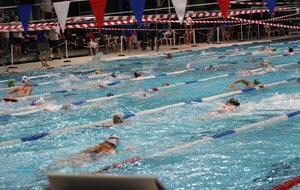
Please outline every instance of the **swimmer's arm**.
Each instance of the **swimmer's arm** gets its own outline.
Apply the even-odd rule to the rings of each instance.
[[[80,152],[87,153],[95,152],[98,148],[99,150],[98,145],[95,145],[95,146],[87,148],[88,149],[84,149],[83,151]]]
[[[18,88],[15,88],[9,91],[8,92],[7,94],[11,94],[17,92],[18,90]]]
[[[32,87],[31,89],[26,91],[26,95],[29,96],[31,94],[32,90]]]

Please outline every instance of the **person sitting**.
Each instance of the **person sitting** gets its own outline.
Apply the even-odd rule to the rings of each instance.
[[[236,80],[230,84],[230,87],[237,90],[238,89],[233,86],[238,83],[242,83],[246,85],[246,88],[251,87],[257,86],[257,85],[261,83],[258,79],[255,79],[253,82],[249,80],[242,78]]]
[[[17,97],[28,96],[30,95],[33,89],[32,87],[32,83],[31,79],[26,76],[23,76],[21,80],[24,85],[25,86],[22,86],[15,88],[11,90],[7,93],[8,95],[16,93],[16,96],[9,96],[4,98],[4,101],[9,101],[14,102],[18,101],[17,98]]]
[[[134,73],[134,77],[136,78],[141,77],[142,74],[140,72],[136,71]]]
[[[88,148],[81,151],[81,153],[89,154],[89,156],[93,157],[97,154],[103,154],[112,153],[116,153],[116,149],[118,145],[120,140],[120,136],[117,134],[112,134],[103,142],[96,145]]]
[[[232,110],[236,109],[236,107],[240,106],[240,102],[236,99],[232,98],[230,99],[220,106],[217,110],[218,113],[222,113],[230,111],[234,111]]]

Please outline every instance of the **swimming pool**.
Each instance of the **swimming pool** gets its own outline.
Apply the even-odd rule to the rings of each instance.
[[[24,107],[30,105],[31,99],[14,103],[1,102],[1,115],[8,115],[0,120],[1,141],[0,145],[1,157],[1,189],[20,189],[24,187],[35,189],[42,189],[48,186],[46,172],[89,173],[96,172],[112,164],[138,157],[138,161],[120,168],[112,168],[104,173],[112,174],[156,175],[170,189],[267,189],[287,179],[299,174],[300,168],[299,149],[299,116],[250,128],[246,130],[231,133],[230,129],[234,129],[300,110],[300,84],[288,79],[299,77],[297,61],[300,55],[282,56],[283,52],[290,45],[297,49],[297,43],[280,42],[271,44],[279,49],[277,53],[269,54],[259,54],[255,51],[264,44],[243,45],[233,47],[245,49],[237,52],[232,51],[232,47],[213,48],[202,50],[176,52],[171,60],[162,60],[156,55],[111,61],[105,61],[95,65],[85,64],[77,66],[56,68],[50,71],[41,70],[27,71],[26,75],[31,76],[49,74],[58,74],[49,78],[38,78],[33,81],[39,85],[35,87],[34,94],[42,94],[53,92],[43,97],[52,105],[60,105],[66,102],[74,103],[74,109],[43,112],[27,113]],[[55,165],[56,162],[102,141],[114,132],[122,136],[118,154],[103,157],[98,160],[72,165]],[[256,67],[262,61],[258,58],[270,60],[274,66],[296,63],[278,68],[277,71],[249,77],[241,76],[252,80],[257,78],[265,84],[284,81],[273,86],[250,91],[246,91],[231,95],[230,83],[242,75],[242,68]],[[110,128],[96,127],[92,125],[86,128],[71,128],[78,126],[111,118],[115,113],[121,111],[130,116],[123,125],[117,125]],[[212,111],[231,97],[240,99],[241,105],[238,111],[221,114],[212,114]],[[96,67],[111,72],[121,72],[117,79],[104,75],[89,79],[85,76],[93,76],[93,72],[80,74],[81,70],[89,70]],[[132,80],[134,70],[140,70],[145,78],[138,80]],[[250,55],[259,60],[254,63],[244,62]],[[228,130],[230,134],[221,136],[213,136]],[[105,98],[107,92],[116,95],[109,99]],[[162,83],[168,83],[172,86],[159,88]],[[212,70],[204,70],[211,64],[215,66]],[[98,88],[99,84],[105,84],[107,88]],[[192,69],[185,69],[188,63],[192,65]],[[1,81],[12,77],[1,76]],[[64,82],[41,84],[60,80]],[[204,140],[212,136],[217,138]],[[58,131],[66,128],[66,132]],[[6,87],[3,82],[1,88]],[[154,86],[159,89],[153,91]],[[4,96],[4,90],[0,92]]]

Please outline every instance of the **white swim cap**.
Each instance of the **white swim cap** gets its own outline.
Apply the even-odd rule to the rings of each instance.
[[[116,147],[118,145],[120,140],[120,136],[117,134],[111,134],[106,140],[106,141],[111,143],[115,145]]]
[[[123,112],[119,112],[114,115],[117,116],[121,118],[122,120],[124,118],[125,114]]]
[[[31,82],[31,79],[30,78],[26,76],[22,76],[21,80],[23,84],[24,83],[27,82]]]

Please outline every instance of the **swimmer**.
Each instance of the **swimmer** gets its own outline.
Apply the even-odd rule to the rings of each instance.
[[[214,66],[212,65],[207,66],[209,67],[205,67],[205,70],[210,70],[214,68]]]
[[[249,80],[242,78],[236,80],[230,84],[230,87],[236,90],[238,90],[238,88],[235,88],[234,85],[238,83],[242,83],[246,85],[246,88],[250,87],[254,87],[261,83],[258,79],[255,79],[253,82]]]
[[[191,63],[189,63],[186,65],[186,69],[192,69],[192,67]]]
[[[134,77],[136,78],[141,77],[142,74],[140,72],[136,71],[134,73]]]
[[[61,105],[47,105],[46,108],[43,109],[44,112],[54,111],[63,110],[69,110],[73,109],[73,106],[69,103],[64,103],[64,104],[60,106]]]
[[[58,161],[51,166],[61,167],[63,165],[78,165],[85,161],[94,161],[106,155],[111,154],[117,153],[117,147],[119,144],[120,140],[120,136],[117,134],[111,134],[107,139],[102,142],[91,147],[85,149],[71,156]]]
[[[7,75],[8,74],[20,74],[20,72],[14,70],[10,70],[8,67],[6,70]]]
[[[114,94],[112,93],[107,93],[106,96],[109,97],[114,96]]]
[[[223,104],[216,110],[218,113],[222,113],[232,111],[238,107],[240,106],[240,102],[236,99],[232,98],[230,99]]]
[[[125,117],[124,113],[120,112],[118,113],[116,113],[112,118],[112,122],[106,123],[101,123],[97,126],[104,127],[110,127],[117,124],[121,124],[124,123],[124,115]]]
[[[161,59],[171,59],[173,55],[171,53],[167,53],[165,57],[164,55]]]
[[[7,93],[8,95],[16,93],[16,96],[8,96],[3,99],[6,101],[10,101],[14,102],[18,101],[17,98],[17,97],[28,96],[30,95],[33,89],[32,86],[32,81],[27,76],[23,76],[21,80],[24,85],[25,86],[22,86],[15,88],[11,90]]]
[[[80,152],[88,154],[90,154],[90,156],[94,156],[95,154],[99,154],[99,153],[103,154],[108,153],[116,153],[116,149],[118,145],[120,140],[120,136],[117,134],[112,134],[103,142],[96,145],[88,148]]]
[[[111,75],[111,77],[115,78],[119,76],[118,75],[121,73],[117,72],[113,72]]]
[[[283,56],[284,55],[294,55],[295,53],[293,48],[291,47],[290,46],[287,52],[284,52]]]
[[[107,73],[105,71],[97,70],[96,69],[95,74],[98,75],[99,75]]]
[[[264,47],[262,47],[262,48],[258,50],[260,51],[267,51],[268,53],[272,53],[277,51],[277,48],[273,48],[268,46]]]
[[[300,77],[295,80],[299,83],[300,83]]]
[[[168,83],[164,83],[160,86],[162,87],[166,87],[170,85]]]
[[[261,64],[261,66],[265,68],[267,72],[274,71],[274,69],[271,65],[271,64],[268,60],[264,60]]]

